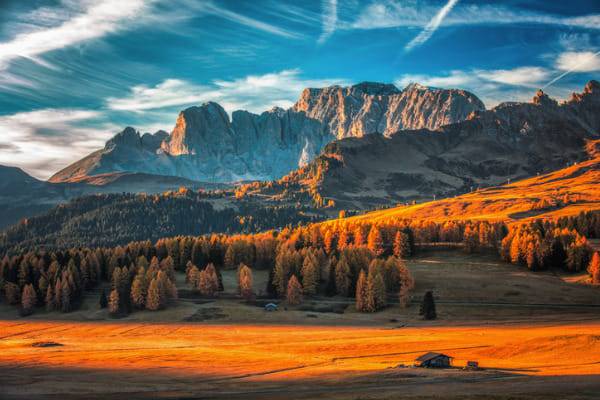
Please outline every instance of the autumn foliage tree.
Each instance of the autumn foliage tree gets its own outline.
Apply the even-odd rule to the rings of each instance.
[[[286,302],[290,305],[298,305],[302,303],[303,298],[302,294],[303,290],[302,286],[298,280],[295,275],[292,275],[288,282],[286,296]]]
[[[239,292],[242,297],[243,298],[248,301],[252,299],[254,295],[253,288],[253,277],[252,270],[248,266],[244,264],[240,264],[238,275]]]
[[[591,277],[591,280],[592,284],[596,285],[600,285],[600,256],[599,252],[595,252],[588,267],[588,271]]]

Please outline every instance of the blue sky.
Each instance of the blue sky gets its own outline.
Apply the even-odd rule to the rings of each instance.
[[[0,164],[17,165],[41,179],[96,149],[125,126],[132,125],[141,131],[172,130],[178,110],[210,99],[219,102],[229,112],[239,108],[259,112],[275,106],[290,107],[303,88],[355,83],[365,80],[395,83],[400,88],[411,82],[440,87],[469,89],[491,107],[502,101],[529,100],[537,88],[546,86],[547,93],[562,100],[600,74],[600,3],[596,0],[545,1],[393,0],[254,1],[151,0],[0,0]]]

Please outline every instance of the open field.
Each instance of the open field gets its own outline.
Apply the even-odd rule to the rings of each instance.
[[[0,323],[0,381],[5,398],[102,398],[163,397],[192,398],[305,398],[313,396],[329,398],[378,398],[400,394],[421,395],[442,394],[451,389],[453,394],[500,393],[597,394],[600,387],[600,322],[540,326],[506,325],[451,327],[415,327],[390,330],[382,327],[280,326],[237,324],[215,325],[174,324],[43,322],[4,321]],[[461,367],[468,360],[478,360],[485,370],[477,371],[394,368],[400,364],[410,364],[420,354],[435,350],[454,356],[454,364]],[[58,347],[31,347],[35,342],[52,341],[62,344]]]
[[[411,397],[462,398],[467,395],[503,393],[498,398],[590,398],[600,393],[600,292],[584,283],[581,276],[534,273],[498,261],[495,255],[465,255],[458,251],[425,252],[408,262],[417,282],[413,305],[406,310],[394,305],[376,314],[357,314],[350,301],[339,298],[321,298],[317,303],[342,304],[343,313],[313,312],[296,308],[269,313],[230,297],[213,301],[190,298],[180,300],[176,306],[160,312],[136,312],[121,320],[113,320],[96,307],[96,297],[90,295],[80,310],[67,314],[38,312],[27,320],[17,318],[13,309],[0,306],[0,388],[0,398],[37,398],[76,399],[101,398],[122,399],[163,397],[168,398],[346,398],[357,399]],[[484,371],[395,368],[402,363],[409,367],[417,356],[429,351],[440,351],[454,357],[453,366],[463,367],[467,360],[478,360]],[[440,319],[432,322],[421,321],[418,315],[418,300],[426,290],[435,290]],[[225,286],[232,292],[234,270],[224,274]],[[258,271],[255,282],[263,284],[267,278]],[[37,348],[34,344],[53,342],[58,346]],[[182,277],[178,277],[180,289],[185,288]]]

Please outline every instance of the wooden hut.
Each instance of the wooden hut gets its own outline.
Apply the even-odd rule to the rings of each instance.
[[[415,361],[415,365],[419,367],[426,368],[447,368],[451,366],[451,357],[447,355],[441,353],[433,352],[429,352],[418,357]]]

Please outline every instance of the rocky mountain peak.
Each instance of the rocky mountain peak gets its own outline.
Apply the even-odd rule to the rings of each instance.
[[[140,147],[141,143],[140,135],[138,131],[132,127],[126,127],[124,130],[118,133],[106,143],[106,148],[110,148],[118,146],[133,147]]]
[[[162,143],[161,148],[164,152],[174,156],[190,154],[200,154],[205,150],[210,153],[229,151],[233,150],[233,134],[228,116],[226,112],[218,103],[212,102],[207,102],[199,106],[190,107],[179,113],[175,126],[169,137]]]
[[[106,148],[56,174],[54,179],[58,181],[88,175],[118,171],[143,172],[184,177],[196,180],[229,182],[244,179],[273,179],[284,175],[293,169],[310,161],[325,145],[333,140],[349,137],[361,137],[372,134],[390,136],[404,129],[437,129],[444,125],[464,120],[473,112],[484,109],[483,103],[473,95],[465,91],[437,89],[414,85],[403,91],[390,83],[363,82],[350,86],[335,86],[304,89],[296,104],[288,110],[275,107],[258,115],[245,111],[234,111],[230,119],[223,107],[213,101],[181,110],[170,135],[163,131],[141,136],[134,128],[127,128],[110,140]]]
[[[361,93],[370,96],[387,96],[400,93],[400,91],[395,85],[386,83],[372,82],[365,81],[351,86],[350,89]]]
[[[591,80],[585,85],[584,89],[584,93],[586,94],[590,94],[594,93],[595,94],[599,94],[600,92],[600,83],[596,80]]]
[[[552,99],[545,93],[544,93],[542,89],[539,89],[536,93],[532,100],[533,104],[538,105],[554,106],[558,105],[557,101],[553,99]]]

